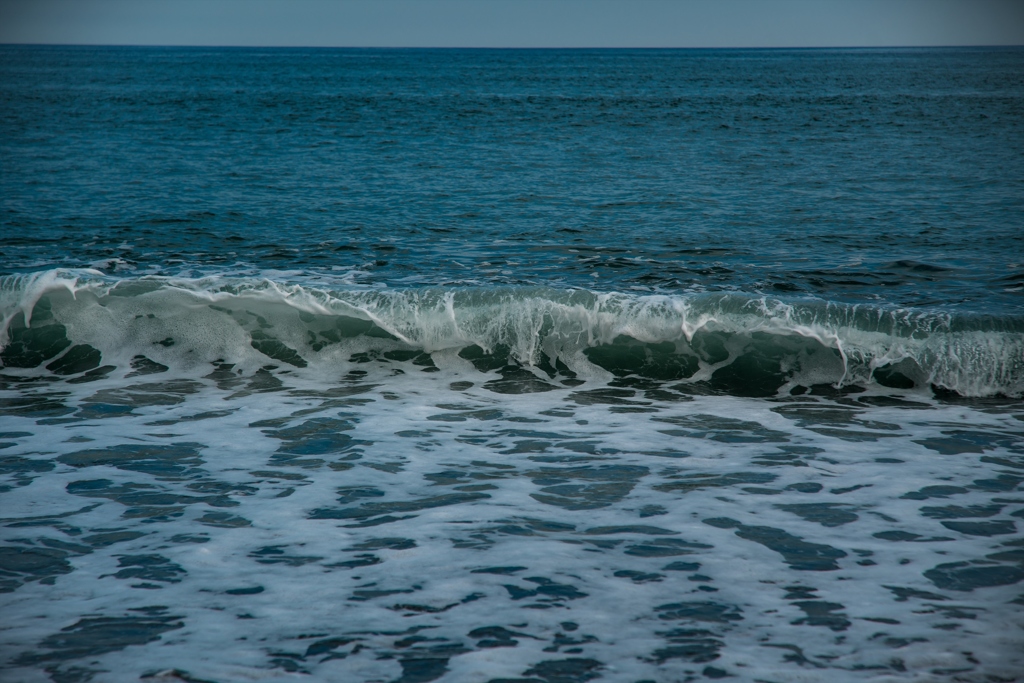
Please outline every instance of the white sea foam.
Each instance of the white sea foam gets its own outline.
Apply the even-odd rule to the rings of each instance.
[[[357,351],[394,349],[396,343],[430,352],[476,345],[488,353],[499,350],[525,366],[560,360],[576,373],[595,374],[583,352],[627,337],[645,344],[673,344],[673,353],[697,363],[690,381],[708,380],[715,371],[746,355],[771,357],[786,387],[819,383],[864,384],[878,380],[878,368],[894,369],[918,386],[935,385],[967,396],[1020,395],[1024,390],[1024,321],[952,315],[946,312],[864,307],[811,300],[786,302],[734,294],[662,296],[536,288],[504,289],[325,289],[273,281],[209,277],[196,280],[162,278],[110,279],[89,271],[50,271],[29,276],[7,277],[0,285],[3,339],[11,340],[11,325],[31,325],[33,308],[45,297],[55,321],[65,326],[72,342],[99,348],[107,362],[123,363],[139,353],[165,364],[189,366],[222,358],[251,369],[267,362],[266,350],[277,346],[255,343],[254,333],[285,346],[297,365],[334,366]],[[388,334],[369,335],[346,328],[346,321],[367,321]],[[711,339],[727,351],[725,357],[703,350]]]
[[[1011,525],[1019,516],[1020,423],[1012,403],[998,410],[940,403],[913,393],[867,391],[836,402],[808,395],[774,402],[729,396],[677,396],[611,387],[600,380],[528,394],[494,393],[482,382],[501,375],[480,372],[453,352],[436,352],[436,372],[406,361],[352,363],[359,375],[276,374],[283,386],[258,385],[258,376],[165,372],[134,378],[111,374],[88,383],[62,384],[60,402],[74,412],[54,417],[8,412],[3,423],[18,444],[4,453],[51,469],[10,470],[1,525],[5,547],[61,553],[71,569],[44,586],[34,574],[4,599],[8,669],[27,681],[39,668],[103,670],[102,680],[125,681],[164,671],[210,680],[399,680],[406,669],[430,665],[439,682],[530,677],[555,671],[592,672],[609,681],[682,680],[712,667],[742,680],[930,680],[958,671],[967,677],[1004,676],[1022,666],[1017,581],[975,587],[954,582],[963,567],[1012,569],[1016,534],[974,535],[945,527],[946,521]],[[95,618],[145,618],[167,630],[116,651],[78,657],[63,644]],[[9,388],[2,398],[46,397],[52,383]],[[826,553],[816,569],[801,568],[800,552]],[[934,572],[951,564],[951,580]],[[111,542],[101,534],[133,534]]]

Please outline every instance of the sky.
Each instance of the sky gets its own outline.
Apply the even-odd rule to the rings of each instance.
[[[1024,45],[1024,0],[0,0],[0,43],[132,45],[384,47],[823,47]]]

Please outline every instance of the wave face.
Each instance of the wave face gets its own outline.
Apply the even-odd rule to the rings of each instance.
[[[898,389],[931,388],[967,396],[1024,395],[1024,318],[965,315],[938,311],[842,304],[812,299],[792,301],[734,293],[663,296],[548,288],[325,289],[270,280],[210,277],[199,279],[142,278],[116,279],[89,270],[53,270],[0,279],[3,367],[43,369],[58,375],[99,374],[148,362],[187,370],[221,361],[254,371],[269,364],[321,375],[370,361],[431,363],[429,353],[455,354],[485,373],[521,366],[542,380],[558,377],[594,379],[629,376],[679,383],[696,391],[767,397],[816,385],[878,385]]]

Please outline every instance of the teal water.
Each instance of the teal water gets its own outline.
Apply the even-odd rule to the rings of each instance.
[[[14,681],[337,680],[406,682],[765,681],[1020,681],[1024,475],[1024,52],[1018,49],[727,51],[282,50],[1,47],[0,52],[0,557],[0,666]]]

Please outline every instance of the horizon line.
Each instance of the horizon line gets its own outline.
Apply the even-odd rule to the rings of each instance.
[[[296,49],[329,50],[465,50],[492,51],[514,50],[531,51],[560,50],[624,50],[647,51],[690,50],[715,51],[724,50],[891,50],[982,49],[1024,49],[1024,43],[1014,44],[945,44],[923,45],[845,45],[789,46],[772,45],[760,46],[471,46],[449,46],[349,45],[267,45],[245,44],[155,44],[109,43],[48,43],[40,42],[10,43],[0,42],[0,47],[61,47],[106,48],[243,49]]]

